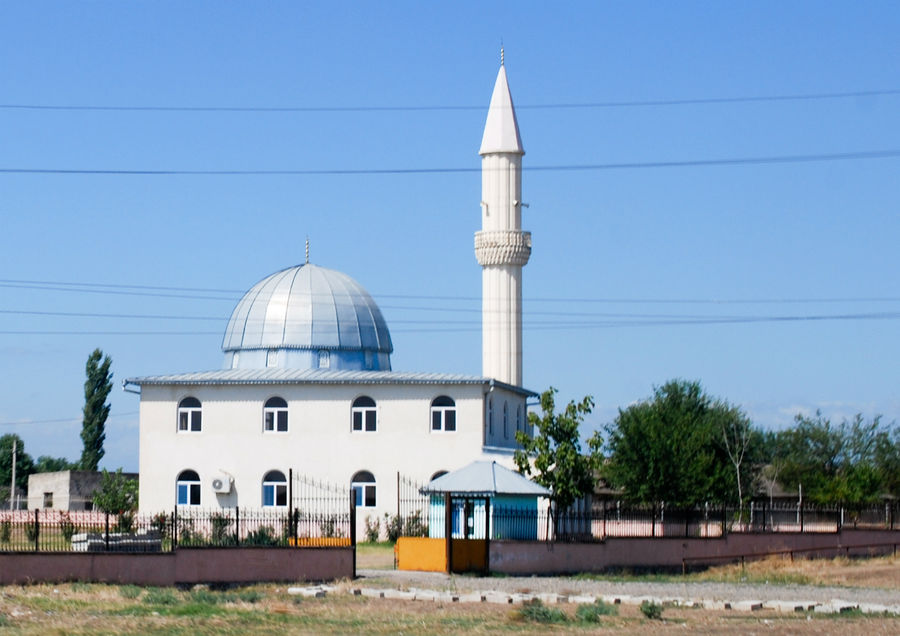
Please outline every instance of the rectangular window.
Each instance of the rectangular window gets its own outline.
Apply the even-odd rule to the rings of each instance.
[[[376,504],[376,500],[375,496],[376,492],[375,485],[365,486],[365,507],[374,507]]]
[[[177,505],[190,505],[195,506],[200,505],[200,483],[177,483]]]
[[[376,431],[376,411],[373,409],[365,411],[366,431]]]
[[[43,495],[43,508],[53,508],[53,492],[44,492]]]
[[[265,414],[264,430],[267,432],[272,432],[275,428],[275,416],[274,412],[270,411],[266,411]]]
[[[288,428],[288,414],[287,410],[282,410],[277,412],[277,432],[287,432]]]
[[[189,417],[190,413],[187,411],[181,411],[179,414],[179,431],[189,431]]]
[[[196,410],[191,413],[191,432],[199,432],[201,429],[201,410]]]
[[[354,486],[355,500],[356,506],[361,507],[375,507],[376,503],[376,484],[370,485],[360,485]]]
[[[363,412],[358,410],[353,412],[353,431],[362,431],[363,425]]]
[[[432,430],[436,431],[440,431],[442,428],[442,412],[436,409],[432,411]]]
[[[188,484],[177,484],[177,505],[188,505],[189,500],[188,498],[189,488]]]
[[[456,423],[455,418],[456,410],[449,409],[444,412],[444,419],[445,431],[456,431]]]

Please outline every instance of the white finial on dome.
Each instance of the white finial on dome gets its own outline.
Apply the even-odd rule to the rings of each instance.
[[[309,257],[310,245],[309,238],[307,235],[306,239],[305,250],[305,264],[307,264],[308,265],[310,261]]]
[[[502,67],[504,64],[504,49],[501,43],[500,59],[500,63]]]

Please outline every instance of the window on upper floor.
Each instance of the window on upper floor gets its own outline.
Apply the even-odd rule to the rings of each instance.
[[[351,483],[351,487],[355,494],[356,507],[376,507],[376,484],[375,479],[372,473],[368,471],[359,471],[352,476]]]
[[[357,432],[361,431],[370,432],[376,431],[377,424],[376,405],[375,401],[371,398],[367,396],[360,396],[353,401],[351,411],[352,431]]]
[[[263,478],[262,489],[262,503],[264,507],[287,507],[287,481],[283,472],[275,470],[266,473]]]
[[[488,437],[493,437],[493,418],[494,420],[493,411],[493,401],[490,397],[488,401],[487,418]]]
[[[177,413],[177,427],[178,432],[200,432],[202,427],[201,416],[201,403],[197,398],[191,397],[186,397],[179,402]]]
[[[201,487],[199,475],[196,471],[190,470],[185,470],[178,474],[176,482],[176,503],[180,506],[199,506],[201,502]]]
[[[439,396],[432,401],[431,408],[431,431],[439,431],[452,432],[456,430],[456,409],[454,400],[447,396]]]
[[[330,368],[330,352],[327,350],[319,350],[317,355],[318,359],[318,368],[325,369]]]
[[[508,403],[504,401],[503,408],[503,433],[504,439],[508,439],[509,435],[508,434],[508,419],[509,421],[508,412]]]
[[[277,397],[271,397],[264,404],[263,416],[264,432],[288,432],[288,414],[287,403],[283,398]]]
[[[521,404],[517,405],[516,418],[516,431],[524,431],[524,427],[522,417],[522,408]]]

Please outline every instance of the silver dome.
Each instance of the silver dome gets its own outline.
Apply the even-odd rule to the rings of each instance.
[[[252,287],[239,302],[232,313],[223,341],[226,368],[257,368],[272,367],[314,369],[319,368],[358,370],[390,370],[390,354],[393,348],[387,325],[376,303],[361,285],[343,273],[309,264],[305,264],[283,270],[269,276]]]

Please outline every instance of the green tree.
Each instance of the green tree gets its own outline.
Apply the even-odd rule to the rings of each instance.
[[[110,514],[120,515],[132,512],[137,509],[139,484],[138,480],[123,475],[121,467],[114,473],[109,473],[105,468],[102,472],[100,487],[95,491],[93,498],[94,507]]]
[[[99,349],[95,349],[90,355],[86,364],[86,380],[84,385],[85,401],[83,412],[83,422],[81,436],[83,443],[83,450],[79,466],[83,470],[97,471],[100,460],[105,453],[103,446],[105,439],[105,423],[110,411],[110,406],[106,400],[112,388],[112,375],[110,371],[111,359]]]
[[[888,485],[889,476],[879,464],[879,459],[886,470],[890,470],[888,447],[891,442],[889,434],[881,425],[879,416],[868,422],[859,414],[849,421],[845,419],[837,426],[818,411],[813,418],[797,414],[794,428],[786,431],[786,448],[782,479],[785,486],[798,490],[802,487],[803,498],[816,503],[835,503],[864,504],[876,501]]]
[[[627,498],[633,501],[686,506],[707,502],[740,501],[747,486],[752,480],[754,463],[746,460],[751,453],[750,444],[756,438],[749,433],[750,422],[739,409],[705,394],[699,383],[673,379],[655,390],[652,398],[619,410],[616,420],[607,426],[609,458],[603,469],[603,477],[614,487],[623,489]]]
[[[551,387],[540,396],[542,415],[528,413],[529,423],[536,429],[533,437],[522,431],[516,432],[516,440],[522,447],[514,453],[514,460],[520,473],[530,475],[534,472],[536,482],[551,490],[553,500],[560,511],[568,508],[577,499],[592,492],[596,481],[595,472],[602,460],[601,451],[602,443],[599,433],[595,433],[588,441],[589,453],[582,455],[579,429],[585,415],[591,412],[594,400],[588,396],[578,403],[571,401],[562,413],[555,413],[555,388]]]
[[[66,458],[55,458],[50,456],[42,455],[35,460],[34,467],[34,473],[41,473],[62,471],[71,470],[76,470],[78,465],[68,461]]]
[[[12,465],[13,461],[12,454],[14,442],[16,446],[16,487],[23,490],[27,490],[28,476],[34,472],[34,466],[32,458],[25,451],[25,444],[17,434],[5,434],[0,437],[0,500],[9,498],[12,473]]]

